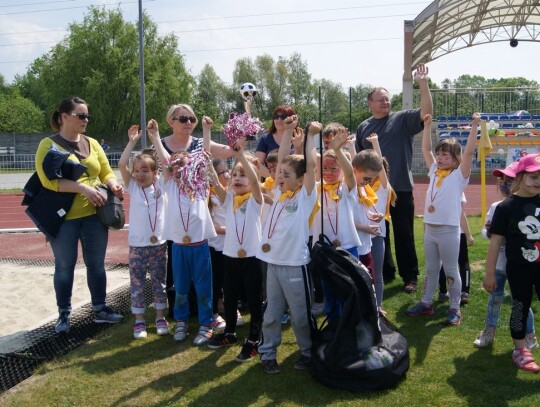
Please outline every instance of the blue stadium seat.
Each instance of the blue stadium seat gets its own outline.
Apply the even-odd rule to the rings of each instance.
[[[458,128],[458,124],[456,123],[448,123],[448,127],[453,129],[457,129]]]
[[[499,115],[490,115],[489,117],[488,115],[488,120],[495,120],[495,121],[499,120]]]
[[[532,115],[532,120],[540,120],[540,115]]]
[[[445,121],[448,119],[444,116],[438,116],[437,119],[437,121]]]
[[[461,133],[462,132],[456,131],[451,131],[450,133],[450,137],[454,137],[456,138],[460,137]]]
[[[535,126],[535,128],[539,128],[540,130],[540,123],[536,123]]]
[[[447,119],[447,121],[456,121],[456,117],[454,116],[448,116]]]
[[[509,118],[509,120],[519,120],[521,119],[520,116],[515,115],[511,115]]]
[[[500,120],[509,120],[509,116],[507,115],[501,115],[499,116]]]
[[[513,127],[512,123],[503,123],[502,126],[503,129],[509,129],[513,128]]]
[[[488,120],[488,116],[486,115],[482,115],[480,116],[481,120]]]
[[[470,121],[472,118],[468,116],[458,116],[457,119],[459,121]]]
[[[468,131],[462,131],[461,133],[461,137],[468,138],[470,134],[470,132]]]
[[[522,115],[521,118],[521,120],[531,120],[531,116],[529,115]]]
[[[440,123],[442,124],[438,124],[438,129],[445,129],[448,127],[446,126],[448,125],[444,124]]]

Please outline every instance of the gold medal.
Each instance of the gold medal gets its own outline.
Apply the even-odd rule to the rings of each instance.
[[[435,207],[432,205],[431,204],[428,208],[428,212],[430,213],[434,213],[435,211]]]
[[[237,253],[237,254],[239,258],[243,258],[246,257],[247,253],[243,248],[240,248]]]
[[[158,240],[156,236],[154,235],[153,234],[150,238],[150,242],[153,244],[155,244]]]
[[[271,250],[271,246],[267,243],[266,243],[262,245],[262,251],[265,253],[269,252]]]
[[[336,239],[332,241],[333,246],[336,247],[337,247],[341,246],[341,242],[337,239]]]
[[[191,241],[191,240],[190,236],[186,235],[182,238],[183,243],[185,244],[189,244]]]

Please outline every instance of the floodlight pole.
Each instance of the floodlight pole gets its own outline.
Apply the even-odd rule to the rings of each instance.
[[[404,20],[404,70],[402,86],[403,86],[402,93],[402,107],[404,110],[413,109],[413,88],[412,65],[412,54],[414,31],[414,21],[410,20]]]
[[[140,111],[141,115],[140,118],[141,138],[142,148],[146,148],[147,145],[146,140],[146,123],[145,100],[145,95],[144,72],[144,47],[143,24],[142,0],[138,0],[139,12],[139,65],[140,87]]]

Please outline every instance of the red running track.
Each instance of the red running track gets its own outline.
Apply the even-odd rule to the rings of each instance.
[[[42,233],[0,233],[0,258],[29,259],[53,260],[52,251]],[[15,194],[0,194],[0,229],[36,228],[24,211],[26,207],[20,206],[23,196],[22,192]],[[127,230],[111,231],[109,235],[109,243],[105,260],[107,264],[127,264],[128,249],[127,236]],[[468,215],[477,215],[481,213],[481,189],[479,177],[473,177],[465,192],[468,201],[465,207]],[[414,190],[415,208],[416,215],[422,215],[424,210],[424,200],[428,185],[427,177],[416,177]],[[488,209],[492,202],[500,199],[495,184],[495,178],[487,176],[486,200]],[[129,223],[128,213],[129,209],[129,194],[126,194],[123,203],[126,213],[126,223]],[[79,249],[79,261],[82,261],[81,254]]]

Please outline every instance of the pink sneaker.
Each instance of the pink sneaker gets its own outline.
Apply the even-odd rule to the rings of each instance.
[[[534,358],[531,353],[530,350],[526,348],[520,349],[515,349],[512,355],[512,359],[517,366],[521,369],[527,372],[537,373],[540,372],[540,368],[535,362]]]

